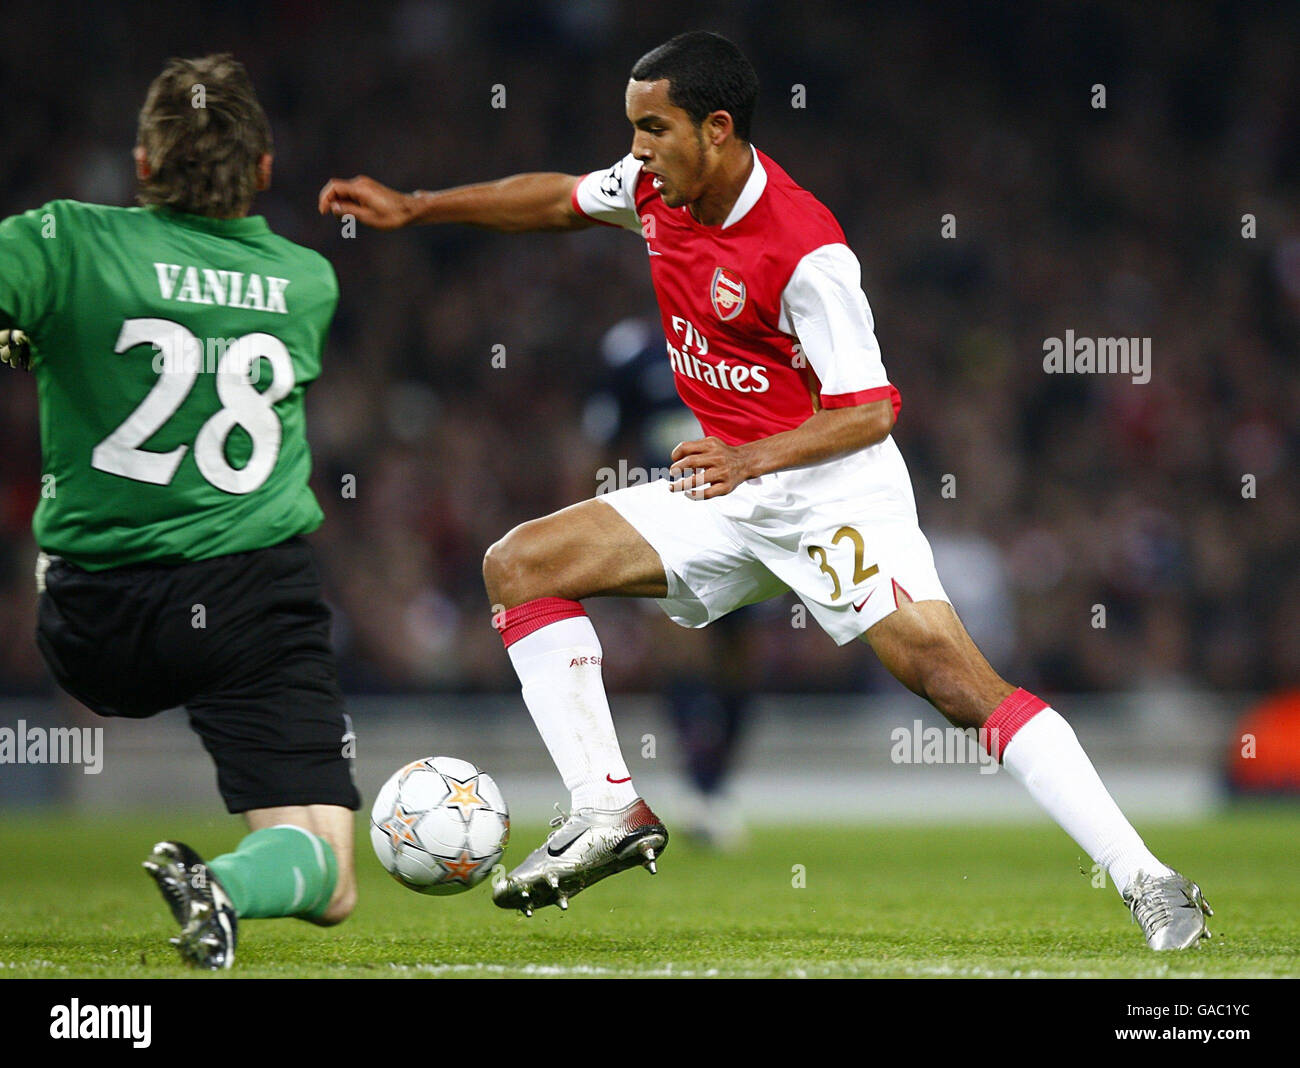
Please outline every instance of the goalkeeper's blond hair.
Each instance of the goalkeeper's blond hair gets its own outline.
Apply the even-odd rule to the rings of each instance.
[[[272,148],[271,129],[245,68],[228,53],[192,59],[173,58],[151,84],[139,117],[138,143],[143,149],[152,173],[140,182],[137,198],[142,205],[164,206],[180,212],[226,218],[247,214],[256,192],[259,159]]]

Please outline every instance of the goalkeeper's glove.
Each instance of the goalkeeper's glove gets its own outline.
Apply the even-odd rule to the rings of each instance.
[[[32,350],[30,340],[23,330],[15,329],[0,330],[0,362],[15,368],[25,370],[30,369],[31,357]]]

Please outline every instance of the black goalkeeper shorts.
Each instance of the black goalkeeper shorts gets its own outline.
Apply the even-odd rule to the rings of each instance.
[[[171,566],[144,564],[90,573],[58,557],[51,557],[38,610],[37,643],[56,680],[69,693],[101,716],[142,718],[182,705],[216,765],[218,786],[229,812],[289,805],[330,804],[359,809],[360,797],[354,783],[351,722],[345,711],[329,634],[330,619],[311,549],[295,537],[271,548]]]

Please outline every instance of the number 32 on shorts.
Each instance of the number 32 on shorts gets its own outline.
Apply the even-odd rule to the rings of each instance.
[[[856,587],[879,571],[878,565],[864,566],[865,544],[862,535],[854,527],[842,526],[833,534],[830,545],[835,546],[846,539],[852,542],[854,549],[854,565],[852,586]],[[833,584],[831,600],[838,600],[843,592],[839,575],[830,563],[827,549],[822,546],[814,545],[807,547],[807,553],[819,566],[820,570],[830,578]]]

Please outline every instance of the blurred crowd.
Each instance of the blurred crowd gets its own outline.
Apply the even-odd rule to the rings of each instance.
[[[517,684],[490,623],[479,572],[484,549],[516,524],[594,494],[600,470],[632,455],[589,435],[583,412],[607,374],[600,341],[617,321],[656,314],[641,241],[603,228],[570,235],[503,236],[457,227],[347,237],[314,206],[326,178],[365,172],[400,188],[437,188],[527,171],[603,169],[629,150],[622,89],[638,55],[684,28],[713,28],[735,39],[755,63],[763,86],[753,140],[835,212],[861,262],[887,370],[904,398],[896,436],[911,469],[921,518],[956,606],[1000,670],[1019,684],[1049,690],[1175,687],[1255,690],[1300,681],[1300,360],[1300,18],[1284,4],[884,5],[753,2],[344,3],[266,0],[179,9],[163,5],[4,5],[0,38],[13,43],[0,67],[0,215],[62,197],[131,204],[135,116],[147,86],[169,55],[232,50],[249,68],[275,130],[275,185],[256,205],[276,230],[332,259],[343,293],[322,376],[307,404],[324,527],[313,537],[326,579],[347,688],[357,691],[513,689]],[[48,687],[34,644],[31,515],[39,489],[39,447],[32,382],[6,370],[0,393],[0,694]],[[782,690],[877,687],[884,681],[865,646],[838,649],[786,601],[756,616],[754,686]],[[658,688],[682,648],[652,605],[605,601],[593,607],[614,689]],[[1044,339],[1076,336],[1151,338],[1152,376],[1045,374]]]

